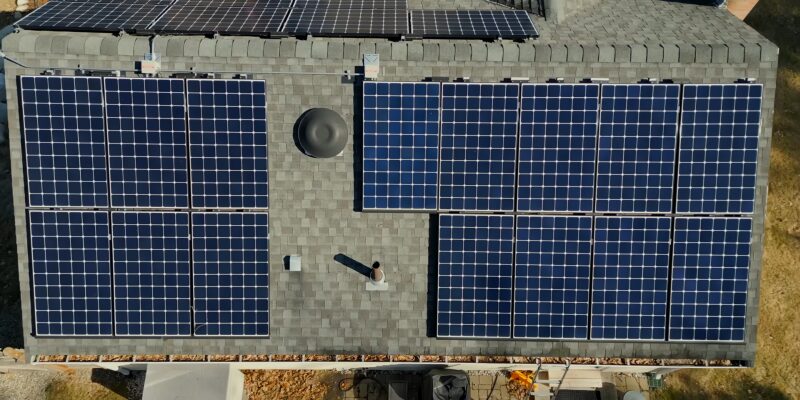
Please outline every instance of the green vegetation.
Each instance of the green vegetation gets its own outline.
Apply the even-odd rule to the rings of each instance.
[[[667,377],[667,386],[655,396],[664,399],[782,399],[800,398],[800,375],[797,365],[800,358],[800,271],[797,267],[800,256],[800,38],[800,3],[796,0],[761,0],[746,21],[757,30],[781,47],[780,66],[777,83],[776,112],[774,118],[773,138],[764,262],[761,283],[757,359],[755,369],[728,371],[683,371]]]

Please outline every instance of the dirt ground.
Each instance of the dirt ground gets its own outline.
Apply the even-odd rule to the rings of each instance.
[[[78,369],[53,369],[47,370],[12,370],[0,376],[0,400],[120,400],[137,400],[142,398],[144,373],[133,373],[127,377],[112,371],[101,369],[82,368]]]

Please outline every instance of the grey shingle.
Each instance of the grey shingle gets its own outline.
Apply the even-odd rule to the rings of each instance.
[[[185,44],[186,40],[184,38],[180,38],[176,37],[177,38],[170,38],[167,43],[165,55],[171,57],[179,57],[185,55]]]
[[[318,59],[324,59],[328,57],[328,42],[316,41],[311,44],[312,46],[311,57]]]

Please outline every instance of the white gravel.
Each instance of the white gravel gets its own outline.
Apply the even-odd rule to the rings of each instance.
[[[38,370],[10,370],[6,373],[0,373],[0,400],[37,400],[46,398],[46,390],[49,384],[54,381],[59,374],[59,372]]]

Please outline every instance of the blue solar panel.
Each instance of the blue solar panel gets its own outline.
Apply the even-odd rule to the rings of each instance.
[[[514,337],[534,339],[587,339],[589,327],[589,301],[591,264],[592,216],[518,216],[516,232],[515,290],[514,305]]]
[[[684,92],[679,159],[677,199],[676,210],[680,213],[752,213],[754,209],[763,85],[731,85],[684,85]]]
[[[102,78],[54,76],[22,76],[20,80],[21,108],[25,148],[27,187],[29,205],[33,207],[104,207],[108,205],[108,195],[102,89]]]
[[[511,337],[513,253],[514,217],[509,215],[441,215],[439,221],[439,237],[437,337],[446,337],[507,338]]]
[[[108,143],[112,207],[188,207],[188,189],[184,81],[180,79],[105,78],[106,107],[108,132]]]
[[[40,336],[93,336],[113,334],[111,273],[108,224],[108,213],[89,211],[33,211],[29,212],[31,258],[30,265],[33,282],[33,302],[35,318],[35,333]]]
[[[603,86],[600,117],[596,212],[642,212],[667,213],[672,211],[672,196],[677,135],[680,89],[680,85],[616,84]]]
[[[440,210],[473,211],[514,211],[516,149],[519,85],[514,84],[446,83],[443,86],[442,106],[439,202]]]
[[[674,240],[669,340],[678,341],[743,341],[745,336],[746,311],[752,220],[743,218],[676,218]]]
[[[191,334],[191,275],[188,213],[162,212],[112,212],[112,228],[115,320],[116,334],[120,336],[174,336]]]
[[[436,210],[438,178],[440,83],[406,83],[364,82],[363,113],[363,209],[414,210]]]
[[[187,80],[192,200],[192,206],[196,208],[234,209],[268,208],[268,158],[266,85],[264,81],[242,80]]]
[[[666,340],[666,321],[671,219],[667,217],[597,217],[595,221],[595,247],[592,294],[591,339],[628,340]]]
[[[192,213],[192,224],[194,299],[194,334],[200,336],[269,336],[269,238],[268,215],[264,213]]]
[[[520,144],[518,168],[518,211],[545,212],[591,212],[593,208],[596,148],[599,101],[599,84],[523,84],[522,88],[520,124]]]

